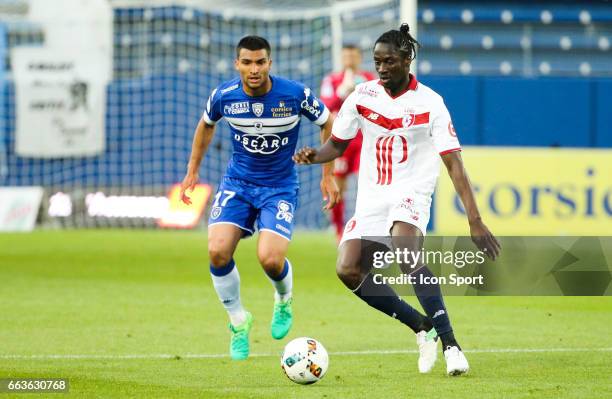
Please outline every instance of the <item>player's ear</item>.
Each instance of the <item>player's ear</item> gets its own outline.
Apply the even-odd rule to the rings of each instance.
[[[412,60],[409,56],[405,56],[404,59],[404,65],[409,69],[412,62]]]
[[[235,69],[238,70],[239,70],[239,61],[237,57],[234,62]]]

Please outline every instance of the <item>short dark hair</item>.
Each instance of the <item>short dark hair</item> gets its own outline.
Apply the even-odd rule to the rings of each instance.
[[[242,38],[238,43],[236,47],[236,56],[238,59],[240,52],[242,48],[253,51],[264,49],[266,50],[269,58],[271,52],[271,48],[269,42],[265,38],[258,36],[254,35],[250,35]]]
[[[343,50],[356,50],[360,52],[361,52],[361,48],[355,44],[353,43],[344,43],[342,47]]]
[[[375,45],[378,43],[384,43],[392,45],[402,54],[412,60],[416,57],[416,49],[421,46],[416,39],[409,34],[409,25],[405,23],[401,25],[400,30],[390,30],[384,33],[376,40]]]

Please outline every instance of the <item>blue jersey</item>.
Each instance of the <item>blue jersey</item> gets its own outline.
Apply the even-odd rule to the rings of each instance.
[[[272,89],[263,96],[253,97],[246,94],[243,89],[241,80],[237,78],[223,83],[212,92],[207,102],[203,118],[207,124],[213,125],[223,117],[229,124],[232,136],[233,152],[225,176],[242,179],[258,185],[271,186],[298,185],[297,172],[292,158],[297,144],[301,115],[318,125],[322,125],[327,121],[329,114],[322,101],[315,97],[309,88],[300,83],[271,75]]]

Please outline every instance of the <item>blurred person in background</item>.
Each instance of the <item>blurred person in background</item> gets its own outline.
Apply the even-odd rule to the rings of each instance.
[[[319,97],[334,116],[338,113],[344,101],[354,90],[356,85],[376,78],[375,74],[361,70],[362,58],[362,53],[360,48],[352,44],[344,44],[342,51],[342,71],[329,73],[323,80]],[[345,209],[343,195],[346,190],[348,176],[353,173],[358,173],[362,139],[361,131],[358,131],[357,136],[350,143],[343,155],[335,160],[334,167],[334,173],[341,195],[339,202],[332,208],[331,213],[338,241],[341,239],[345,224]]]

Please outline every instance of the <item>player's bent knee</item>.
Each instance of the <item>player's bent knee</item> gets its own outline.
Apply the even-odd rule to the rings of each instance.
[[[215,267],[222,267],[226,265],[231,261],[232,257],[232,253],[227,249],[213,245],[209,244],[209,255],[210,263]]]
[[[348,288],[352,290],[356,289],[359,285],[362,279],[359,264],[356,263],[343,261],[343,259],[339,259],[336,266],[336,273],[338,277]]]
[[[259,261],[261,265],[267,272],[282,271],[285,261],[285,255],[278,252],[270,252],[268,253],[263,253],[259,254]]]

